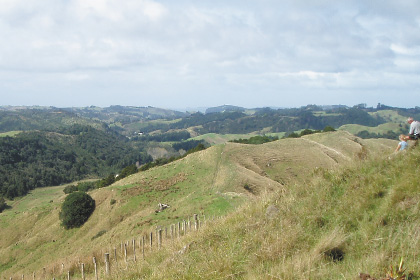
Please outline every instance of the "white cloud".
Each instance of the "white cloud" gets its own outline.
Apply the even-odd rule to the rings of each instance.
[[[294,1],[211,1],[94,0],[90,1],[74,0],[47,0],[41,1],[3,0],[0,6],[0,35],[8,40],[0,41],[0,73],[7,73],[7,79],[0,76],[0,92],[19,92],[22,100],[37,87],[43,90],[45,96],[73,90],[83,92],[86,100],[95,100],[94,95],[106,86],[110,105],[116,103],[112,96],[113,92],[121,99],[127,98],[142,105],[152,99],[151,94],[157,97],[155,105],[166,98],[175,102],[192,102],[185,106],[207,106],[196,102],[214,102],[225,105],[224,98],[254,104],[256,98],[273,101],[279,93],[286,94],[282,101],[289,99],[292,105],[295,97],[285,92],[301,92],[300,102],[305,103],[304,93],[317,88],[319,95],[325,89],[326,100],[334,100],[331,90],[385,92],[390,88],[413,92],[419,89],[420,39],[420,6],[416,0],[392,1]],[[68,83],[65,90],[60,89],[60,84],[48,79],[53,79]],[[194,97],[201,92],[213,95],[207,99]],[[379,98],[375,93],[372,98]],[[52,99],[45,98],[45,103]]]

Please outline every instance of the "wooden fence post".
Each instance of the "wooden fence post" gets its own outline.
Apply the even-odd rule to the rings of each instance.
[[[145,237],[143,234],[142,239],[142,255],[144,261],[145,258]]]
[[[178,222],[178,239],[181,235],[181,222]]]
[[[198,228],[198,215],[196,214],[194,214],[194,221],[195,229],[197,232]]]
[[[136,252],[135,248],[136,250],[135,245],[135,239],[132,240],[133,248],[133,258],[136,263]]]
[[[108,276],[110,273],[110,266],[109,257],[109,253],[105,253],[105,269],[106,267],[105,271]]]
[[[95,279],[98,280],[98,276],[97,267],[96,257],[93,257],[94,271],[95,275]]]
[[[161,249],[162,245],[162,229],[158,229],[158,249]]]
[[[127,246],[125,242],[124,244],[124,251],[125,261],[127,264]]]
[[[82,279],[85,280],[85,276],[84,269],[85,266],[84,263],[81,263],[81,267]]]
[[[117,264],[117,250],[118,249],[114,248],[114,259]]]
[[[67,280],[71,280],[70,275],[70,271],[68,271],[67,274]]]
[[[152,251],[153,243],[153,232],[150,232],[150,251]]]
[[[35,280],[35,272],[33,272],[33,280]]]

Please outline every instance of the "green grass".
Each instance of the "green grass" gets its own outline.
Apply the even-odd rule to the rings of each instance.
[[[8,132],[0,133],[0,137],[5,137],[10,136],[8,137],[13,137],[22,132],[23,131],[10,131]]]
[[[389,122],[400,123],[405,123],[407,118],[398,114],[398,112],[393,110],[380,110],[380,111],[368,113],[371,114],[373,116],[378,116],[384,119]]]
[[[388,132],[389,131],[399,131],[401,128],[399,123],[386,123],[380,125],[376,127],[370,127],[361,125],[353,124],[347,124],[340,127],[339,130],[342,130],[347,131],[353,134],[356,134],[360,132],[365,130],[369,132],[370,133],[384,134]]]
[[[360,132],[365,130],[371,133],[384,134],[390,131],[399,131],[402,125],[406,124],[406,117],[399,115],[396,111],[388,110],[383,110],[377,112],[369,113],[373,116],[381,117],[387,122],[378,126],[374,127],[365,126],[356,124],[347,124],[340,127],[339,130],[347,131],[353,134],[356,134]]]

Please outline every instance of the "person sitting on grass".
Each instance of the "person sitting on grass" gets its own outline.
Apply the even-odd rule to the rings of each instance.
[[[406,140],[418,140],[420,137],[420,123],[419,121],[415,121],[412,117],[410,117],[407,119],[407,123],[410,124],[409,135],[406,137],[410,138]]]
[[[407,136],[406,136],[402,134],[399,137],[400,142],[399,143],[395,151],[396,152],[405,150],[408,146],[408,143],[406,142]]]

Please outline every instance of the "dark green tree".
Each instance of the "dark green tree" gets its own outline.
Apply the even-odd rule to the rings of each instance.
[[[336,131],[332,126],[326,126],[323,130],[323,132],[327,132]]]
[[[118,180],[126,177],[132,174],[134,174],[138,172],[137,166],[135,164],[127,166],[123,169],[122,170],[117,179],[119,179]]]
[[[6,209],[7,206],[5,201],[3,197],[0,197],[0,213],[5,209]]]
[[[95,209],[95,201],[91,196],[86,193],[82,192],[73,192],[67,196],[64,202],[63,202],[61,211],[59,215],[61,221],[65,229],[69,229],[82,226],[88,219]]]

